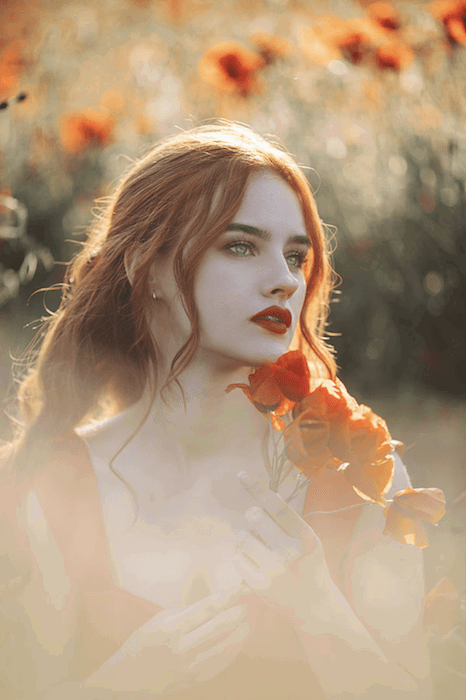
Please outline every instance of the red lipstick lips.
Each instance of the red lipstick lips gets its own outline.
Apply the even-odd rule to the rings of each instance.
[[[291,324],[292,318],[290,311],[277,306],[271,306],[253,316],[250,320],[268,330],[280,334],[285,334]]]

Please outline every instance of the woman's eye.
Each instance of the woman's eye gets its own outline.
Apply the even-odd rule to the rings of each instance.
[[[248,256],[248,250],[251,256],[254,249],[254,244],[244,241],[239,241],[229,244],[226,248],[228,251],[232,252],[236,255],[243,256]],[[290,267],[301,269],[306,259],[307,253],[297,251],[287,255],[286,259],[291,260]]]
[[[233,249],[233,248],[246,250],[247,251],[252,249],[253,248],[252,244],[246,242],[242,242],[238,241],[231,244],[227,246],[228,251]],[[243,251],[235,254],[244,255]]]
[[[293,267],[302,268],[307,256],[305,253],[301,252],[296,252],[288,256],[288,260],[290,258],[294,258],[296,262],[292,264]]]

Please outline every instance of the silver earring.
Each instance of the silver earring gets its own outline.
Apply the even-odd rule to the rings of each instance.
[[[157,298],[157,296],[155,291],[156,290],[152,291],[152,297],[155,301]]]
[[[149,281],[153,281],[153,277],[149,277]]]

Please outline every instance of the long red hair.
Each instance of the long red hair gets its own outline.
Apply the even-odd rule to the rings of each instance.
[[[160,141],[125,173],[91,226],[86,241],[67,266],[59,309],[44,321],[34,343],[39,346],[18,389],[18,402],[22,423],[9,447],[18,470],[24,474],[31,470],[49,442],[88,422],[119,412],[139,399],[150,377],[154,398],[157,391],[164,392],[178,376],[194,358],[199,344],[198,314],[194,301],[194,284],[197,270],[205,252],[233,219],[241,204],[250,176],[265,169],[272,170],[289,184],[299,199],[313,252],[305,268],[307,283],[306,298],[291,349],[299,348],[308,358],[316,373],[334,377],[336,368],[331,349],[325,344],[323,336],[334,277],[330,262],[328,245],[312,193],[306,178],[290,154],[281,145],[265,139],[246,126],[221,120],[213,124],[200,126]],[[152,337],[148,320],[153,301],[149,293],[149,269],[155,257],[173,252],[175,248],[174,273],[192,328],[190,336],[174,358],[169,376],[163,386],[158,389],[156,344],[164,339]],[[134,281],[130,284],[126,270],[133,263]],[[194,241],[186,253],[188,241]]]

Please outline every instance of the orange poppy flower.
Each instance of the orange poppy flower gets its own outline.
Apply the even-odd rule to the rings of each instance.
[[[241,44],[233,41],[218,43],[206,51],[199,61],[198,70],[201,78],[221,91],[228,92],[238,92],[244,97],[260,91],[259,83],[257,77],[257,72],[265,65],[262,57],[250,51]]]
[[[403,543],[413,544],[420,548],[426,548],[429,544],[422,521],[428,522],[436,525],[445,513],[445,500],[443,492],[436,488],[425,488],[413,489],[409,487],[394,495],[393,502],[383,511],[386,518],[386,524],[383,534]]]
[[[355,64],[360,63],[373,52],[373,47],[381,43],[386,40],[386,32],[377,24],[368,18],[361,17],[346,21],[340,30],[333,35],[330,39],[340,50],[346,59]]]
[[[393,31],[398,30],[401,25],[401,19],[398,12],[390,3],[382,2],[373,2],[367,9],[368,14],[373,21],[386,29]]]
[[[331,446],[332,454],[348,464],[344,471],[345,477],[359,496],[366,500],[371,500],[386,505],[384,496],[391,487],[394,471],[393,446],[386,422],[365,405],[360,405],[350,418],[345,431],[340,431]]]
[[[350,396],[343,384],[338,380],[323,380],[310,395],[306,396],[293,410],[294,421],[286,428],[285,435],[287,458],[308,475],[317,475],[328,469],[335,469],[346,463],[345,476],[355,491],[364,499],[386,504],[383,496],[389,489],[393,480],[394,461],[391,455],[393,448],[391,437],[385,422],[366,406],[358,404],[354,398]]]
[[[452,17],[447,24],[449,39],[459,44],[466,45],[466,27],[465,23],[466,19],[466,8],[461,18],[456,17]]]
[[[300,41],[303,51],[313,60],[318,63],[323,63],[338,58],[343,54],[346,59],[355,64],[359,63],[373,52],[373,47],[385,41],[387,36],[387,31],[379,24],[367,17],[363,17],[345,20],[337,16],[330,15],[321,17],[312,28],[305,28],[301,34]]]
[[[448,577],[442,577],[431,590],[426,598],[424,617],[424,626],[433,628],[438,636],[444,636],[454,627],[461,609],[461,598],[459,593],[452,582]]]
[[[319,475],[329,469],[336,469],[341,465],[341,461],[332,457],[328,444],[330,437],[330,425],[328,421],[315,419],[312,412],[303,411],[285,430],[285,438],[286,444],[285,451],[288,458],[308,479]]]
[[[329,380],[321,380],[314,390],[303,399],[293,410],[293,416],[295,418],[300,413],[305,411],[316,420],[334,421],[342,423],[348,419],[359,406],[357,402],[347,391],[343,383],[337,377],[335,381]]]
[[[263,60],[265,65],[269,65],[291,53],[290,43],[281,37],[276,36],[264,30],[257,30],[249,35],[250,40],[258,47],[259,53]]]
[[[354,64],[359,64],[370,52],[370,45],[366,42],[364,37],[361,33],[348,31],[339,43],[339,47],[345,58]]]
[[[466,45],[466,2],[463,0],[459,2],[448,0],[441,0],[438,2],[434,2],[429,8],[432,15],[444,24],[448,38],[451,43],[457,43]]]
[[[391,455],[384,458],[377,459],[373,462],[367,462],[363,464],[357,464],[350,462],[344,470],[344,475],[356,493],[363,499],[367,501],[372,501],[384,506],[386,503],[384,496],[389,490],[393,481],[394,469],[394,459]]]
[[[379,467],[380,460],[392,451],[389,432],[380,430],[380,424],[386,425],[365,406],[359,406],[355,399],[351,397],[342,383],[338,380],[322,380],[312,393],[305,397],[293,410],[293,422],[285,430],[286,451],[288,459],[307,475],[317,475],[328,469],[336,469],[346,462],[351,462],[353,466],[347,476],[354,489],[356,485],[369,491],[370,498],[380,498],[380,491],[386,487],[386,478],[382,478],[378,490],[371,482],[368,490],[361,471],[375,461]]]
[[[271,412],[273,426],[279,429],[283,429],[286,423],[277,417],[289,412],[297,402],[309,393],[310,387],[310,374],[307,360],[301,351],[295,350],[284,354],[274,363],[269,363],[248,376],[249,385],[241,383],[228,385],[225,391],[228,393],[235,388],[241,388],[257,409],[264,413]]]
[[[67,114],[62,117],[60,133],[60,139],[63,146],[69,153],[78,153],[82,152],[92,145],[103,147],[112,140],[114,135],[115,125],[113,117],[105,110],[101,108],[86,109],[79,113],[71,114]]]
[[[390,69],[398,71],[405,68],[413,62],[414,58],[414,53],[410,47],[400,42],[390,42],[377,47],[375,53],[376,62],[379,67],[385,69]]]
[[[392,440],[385,421],[377,415],[367,406],[361,404],[356,412],[354,412],[350,419],[351,449],[353,460],[360,463],[367,461],[369,459],[373,462],[390,454],[393,450]]]

